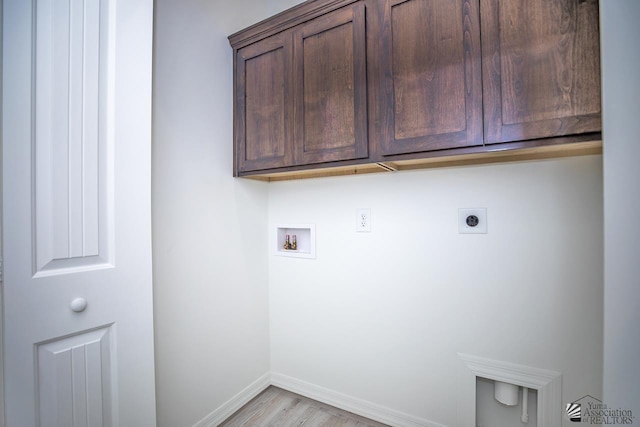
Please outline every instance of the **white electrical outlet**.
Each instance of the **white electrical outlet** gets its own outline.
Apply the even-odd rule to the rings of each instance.
[[[487,208],[459,208],[459,234],[485,234],[488,232],[487,221]]]
[[[356,211],[356,232],[371,232],[371,208],[358,208]]]

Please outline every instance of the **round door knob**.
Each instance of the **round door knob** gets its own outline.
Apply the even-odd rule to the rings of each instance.
[[[70,303],[70,307],[72,311],[77,312],[81,312],[85,310],[87,306],[87,303],[86,299],[82,298],[76,298]]]

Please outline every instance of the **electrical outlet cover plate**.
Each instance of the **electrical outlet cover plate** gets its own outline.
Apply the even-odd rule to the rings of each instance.
[[[371,232],[371,208],[357,208],[356,211],[356,232]]]
[[[487,208],[459,208],[459,234],[487,234],[488,230],[487,223]],[[473,216],[477,217],[478,221],[476,226],[471,226],[467,224],[467,219],[469,216]]]

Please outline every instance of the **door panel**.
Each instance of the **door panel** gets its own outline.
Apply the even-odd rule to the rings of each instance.
[[[294,84],[296,97],[295,102],[295,130],[296,164],[307,164],[364,158],[368,155],[367,122],[365,5],[361,3],[334,12],[303,25],[294,32]]]
[[[594,0],[528,1],[524,0],[506,1],[482,0],[482,11],[484,73],[485,135],[487,144],[600,131],[600,79],[598,13],[598,2]]]
[[[40,426],[82,426],[101,427],[113,425],[111,415],[113,403],[112,396],[114,368],[113,364],[114,358],[112,340],[113,336],[111,326],[86,332],[36,345],[37,361],[37,375],[36,379],[38,396],[36,410]]]
[[[304,115],[303,121],[305,125],[303,152],[320,150],[324,148],[336,149],[355,145],[355,130],[353,124],[355,120],[354,93],[348,88],[353,87],[353,63],[344,60],[353,56],[353,26],[351,22],[324,32],[316,34],[316,37],[306,37],[303,42],[304,47],[303,62],[304,75],[303,80],[304,91],[303,95]],[[322,58],[322,62],[316,63],[318,58]]]
[[[479,20],[478,2],[473,0],[387,0],[379,2],[378,16],[382,23],[382,49],[375,55],[381,55],[378,61],[381,70],[380,79],[383,108],[372,106],[382,117],[377,122],[380,128],[382,155],[389,155],[452,148],[482,144],[482,101]]]
[[[155,426],[155,410],[151,263],[150,197],[152,0],[4,0],[3,5],[2,183],[3,189],[4,308],[3,312],[5,417],[7,426]],[[88,301],[86,307],[70,304],[79,297]]]
[[[291,90],[292,54],[291,33],[283,33],[246,47],[238,51],[236,61],[236,141],[238,161],[238,170],[241,172],[289,166],[293,164],[292,138],[293,110]]]
[[[35,32],[37,36],[35,47],[35,110],[34,168],[32,179],[35,184],[34,204],[36,208],[33,219],[36,230],[36,275],[58,274],[75,268],[88,269],[110,266],[109,251],[113,244],[111,235],[113,214],[107,195],[113,180],[113,167],[110,154],[113,150],[113,137],[109,134],[108,117],[113,115],[113,93],[109,93],[109,34],[114,32],[115,19],[109,18],[109,1],[64,1],[38,0],[36,9]]]
[[[427,134],[440,134],[464,131],[465,127],[465,106],[464,85],[459,84],[464,81],[462,20],[455,20],[450,18],[461,14],[460,5],[454,2],[430,3],[429,8],[417,1],[406,1],[393,6],[391,14],[392,37],[395,120],[395,135],[397,139],[417,137]],[[440,109],[451,113],[446,115],[437,114]]]

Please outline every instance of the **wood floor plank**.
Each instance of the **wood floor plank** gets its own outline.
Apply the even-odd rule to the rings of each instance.
[[[302,397],[296,396],[287,396],[285,390],[281,390],[280,398],[291,399],[292,403],[286,410],[281,412],[278,416],[271,419],[270,422],[273,426],[279,425],[284,426],[296,425],[297,421],[305,417],[305,412],[309,407],[303,403]]]
[[[261,418],[254,420],[259,426],[293,425],[305,409],[303,405],[300,405],[301,401],[300,399],[292,398],[283,394],[283,393],[280,389],[277,398],[279,405],[277,406],[272,406],[270,412],[265,414]]]
[[[222,423],[219,427],[352,427],[389,427],[383,424],[308,398],[276,387],[271,386]]]
[[[282,401],[278,399],[279,395],[278,391],[268,388],[263,392],[251,401],[222,424],[227,427],[256,427],[260,426],[260,418],[273,412],[274,410],[273,406],[282,404]]]

